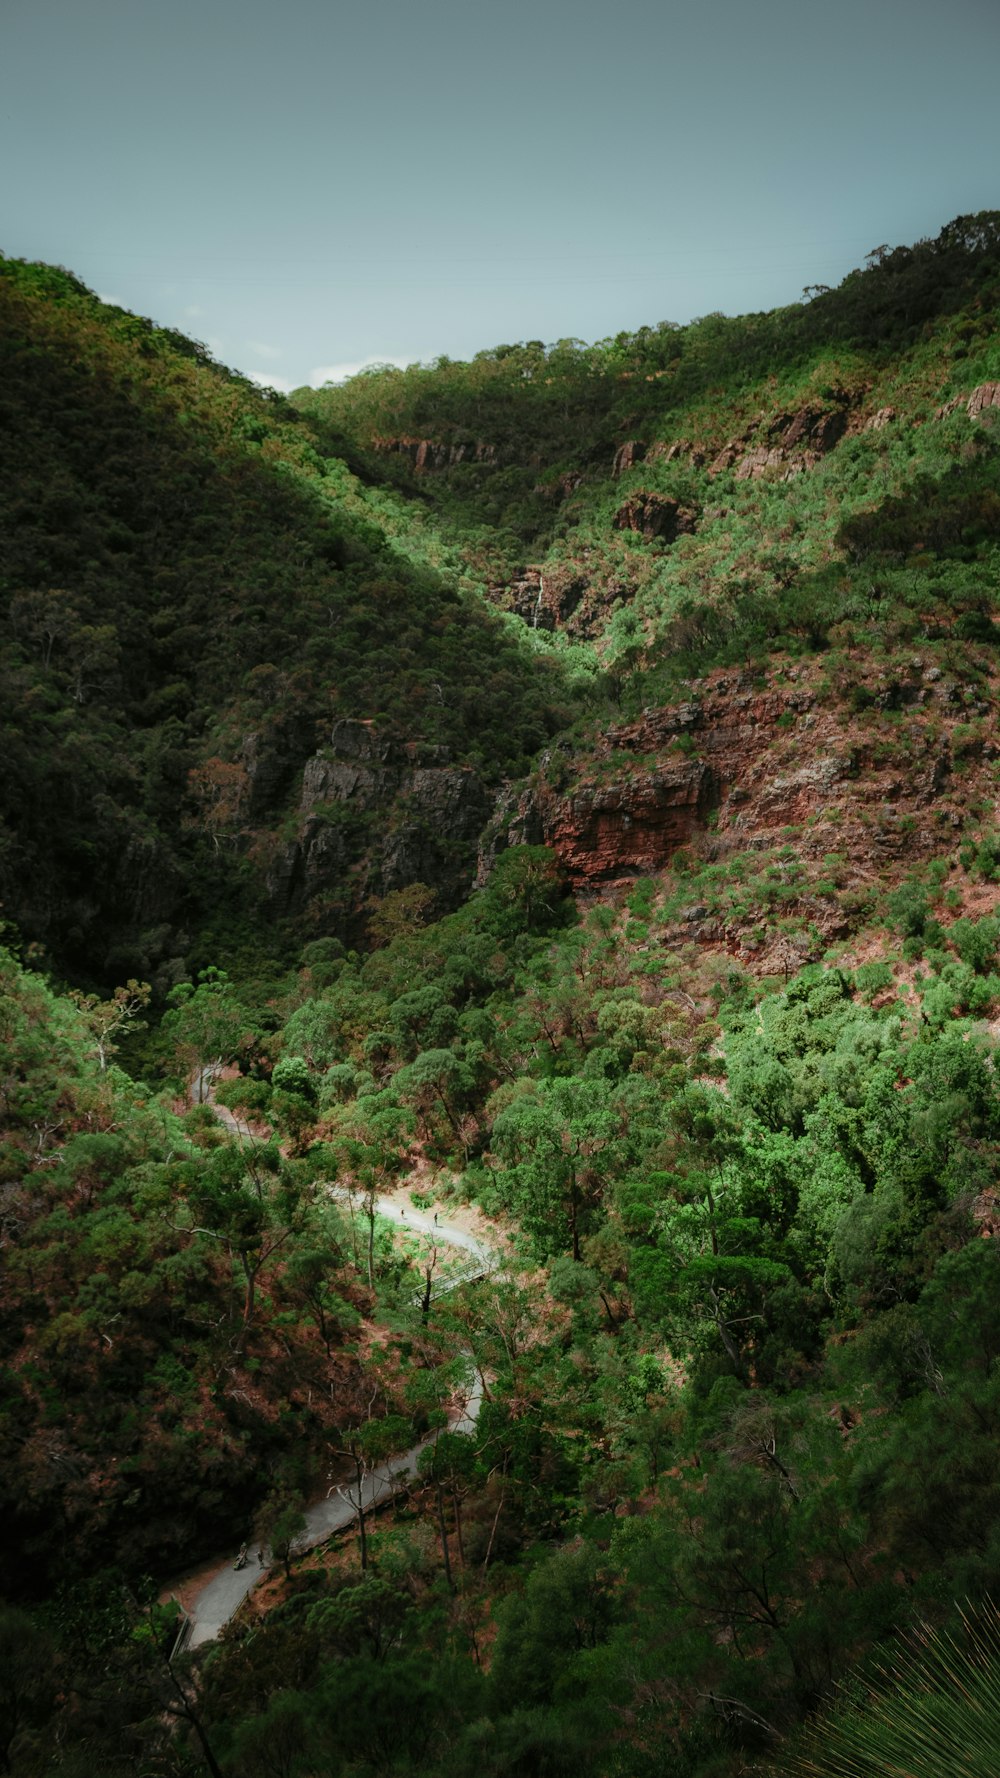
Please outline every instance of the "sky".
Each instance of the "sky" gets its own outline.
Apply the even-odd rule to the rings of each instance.
[[[839,282],[873,247],[931,236],[956,215],[1000,206],[1000,0],[586,0],[352,0],[0,0],[0,251],[67,266],[103,297],[202,340],[220,360],[281,390],[338,379],[367,362],[459,358],[513,340],[597,339],[649,323],[763,309],[798,300],[806,284]]]

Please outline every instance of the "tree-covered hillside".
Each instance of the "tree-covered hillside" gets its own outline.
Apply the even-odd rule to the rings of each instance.
[[[327,745],[339,718],[369,721],[384,745],[413,743],[413,766],[449,763],[484,787],[523,765],[570,708],[559,660],[495,620],[470,592],[447,549],[358,482],[339,458],[325,457],[285,406],[213,364],[200,346],[100,303],[66,272],[6,261],[0,267],[2,377],[0,597],[4,630],[4,751],[0,892],[9,917],[66,968],[105,979],[178,970],[223,901],[229,926],[271,931],[290,913],[309,930],[295,854],[303,767]],[[383,884],[376,865],[353,888],[342,877],[365,856],[373,828],[404,818],[386,793],[364,808],[310,808],[314,822],[335,825],[340,870],[317,869],[311,889],[346,923]],[[475,846],[458,836],[457,859],[436,859],[446,898],[469,879]]]
[[[356,941],[384,896],[421,882],[442,909],[464,894],[493,795],[560,726],[616,707],[636,712],[717,662],[763,662],[771,652],[990,634],[997,547],[997,219],[992,213],[951,223],[935,241],[879,253],[840,287],[776,314],[645,329],[588,347],[576,341],[497,348],[472,362],[363,374],[338,391],[299,392],[294,407],[219,368],[197,344],[100,303],[66,272],[2,262],[4,699],[7,721],[0,895],[25,936],[78,975],[149,976],[161,985],[263,928],[294,944],[333,928]]]
[[[791,309],[735,318],[712,314],[683,328],[665,323],[590,345],[574,340],[499,347],[470,362],[365,372],[340,388],[297,392],[296,403],[374,454],[390,476],[425,502],[500,605],[518,610],[527,623],[589,637],[624,680],[634,708],[711,664],[791,648],[924,633],[963,621],[972,635],[990,617],[1000,525],[995,457],[1000,295],[1000,213],[958,218],[933,241],[877,252],[836,290],[815,290]],[[655,669],[653,685],[635,669]]]
[[[4,263],[4,779],[0,861],[9,945],[0,958],[0,1438],[5,1536],[0,1594],[0,1768],[22,1778],[188,1778],[734,1778],[998,1769],[998,1471],[1000,887],[997,609],[1000,542],[1000,223],[968,217],[777,314],[654,328],[600,343],[522,344],[283,400],[251,389],[189,342],[101,304],[65,272]],[[258,1584],[216,1637],[186,1649],[177,1628],[245,1547]],[[336,1494],[354,1519],[305,1550],[305,1513]],[[384,1512],[362,1492],[388,1458],[411,1466]]]
[[[5,1719],[14,1770],[196,1771],[208,1745],[216,1772],[269,1772],[279,1744],[289,1774],[520,1773],[728,1774],[791,1769],[798,1726],[915,1617],[948,1624],[955,1602],[996,1589],[996,1177],[1000,1116],[988,1014],[1000,1003],[997,917],[943,923],[946,876],[894,903],[879,962],[824,964],[775,982],[671,935],[670,880],[639,882],[625,903],[576,918],[548,853],[512,850],[487,888],[456,914],[353,962],[328,949],[285,986],[278,1060],[237,1075],[219,1093],[262,1132],[243,1149],[226,1140],[206,1108],[178,1123],[100,1053],[108,1008],[60,1004],[8,962],[4,1150],[7,1303],[3,1429],[12,1551],[3,1632],[19,1656]],[[235,1625],[207,1660],[168,1656],[177,1625],[148,1578],[251,1536],[278,1551],[269,1603]],[[501,1273],[436,1297],[424,1291],[442,1256],[403,1256],[364,1205],[396,1179],[414,1205],[475,1199],[515,1237]],[[345,1459],[406,1447],[428,1426],[439,1433],[391,1519],[296,1562],[287,1550],[304,1500]],[[239,1056],[249,1017],[217,974],[178,1000],[162,1031],[182,1075],[208,1053]],[[464,1350],[482,1377],[483,1404],[470,1434],[448,1434],[445,1408]],[[980,882],[985,853],[954,862],[953,887]],[[328,1202],[330,1181],[355,1194],[350,1216]]]

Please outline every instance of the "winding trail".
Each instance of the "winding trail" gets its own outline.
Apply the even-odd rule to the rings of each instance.
[[[256,1585],[271,1570],[268,1564],[261,1565],[251,1552],[243,1569],[225,1566],[209,1580],[195,1596],[188,1610],[188,1629],[184,1644],[190,1650],[215,1639]],[[300,1554],[326,1540],[330,1535],[355,1523],[359,1514],[346,1489],[334,1486],[327,1495],[305,1510],[306,1528],[293,1545],[294,1554]],[[365,1512],[390,1502],[401,1479],[415,1469],[421,1454],[435,1443],[433,1435],[396,1457],[378,1466],[362,1483],[362,1505]],[[450,1422],[450,1431],[466,1434],[474,1429],[483,1394],[479,1378],[473,1374],[464,1407]],[[357,1498],[356,1485],[351,1485],[350,1492]]]
[[[188,1607],[183,1646],[191,1650],[217,1638],[256,1584],[270,1572],[270,1564],[260,1564],[255,1552],[249,1554],[244,1568],[238,1569],[229,1561],[196,1592]],[[377,1213],[406,1230],[428,1235],[434,1240],[469,1252],[485,1272],[495,1270],[499,1261],[496,1252],[470,1232],[400,1204],[390,1196],[376,1198]],[[357,1484],[342,1488],[334,1483],[326,1495],[305,1509],[305,1529],[292,1546],[298,1555],[357,1521]],[[398,1456],[385,1461],[364,1478],[361,1489],[362,1507],[366,1512],[390,1502],[400,1481],[416,1468],[420,1456],[436,1442],[433,1435]],[[210,1105],[216,1116],[235,1135],[243,1139],[257,1139],[248,1125],[214,1100],[215,1069],[204,1068],[195,1077],[192,1095],[194,1102]],[[448,1422],[450,1432],[472,1433],[482,1402],[482,1382],[470,1362],[467,1394],[463,1404]],[[336,1197],[347,1198],[349,1193],[337,1190]]]

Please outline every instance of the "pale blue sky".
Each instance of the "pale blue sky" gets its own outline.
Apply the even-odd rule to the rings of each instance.
[[[0,16],[0,247],[7,254],[66,264],[101,294],[205,341],[226,362],[287,388],[370,358],[461,357],[506,340],[601,336],[665,319],[758,309],[797,299],[804,283],[836,282],[874,246],[931,235],[956,214],[1000,206],[1000,0],[617,0],[617,4],[516,0],[490,7],[468,0],[374,0],[349,7],[340,0],[3,0]]]

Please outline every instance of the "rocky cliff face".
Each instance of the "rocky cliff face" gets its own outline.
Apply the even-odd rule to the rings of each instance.
[[[615,775],[606,782],[586,783],[558,802],[547,825],[546,842],[553,846],[574,883],[581,887],[628,876],[654,873],[701,827],[719,803],[720,785],[713,767],[701,760],[655,763],[634,778]]]
[[[389,438],[378,436],[372,440],[372,449],[381,454],[395,454],[407,457],[416,475],[452,467],[463,462],[480,463],[495,466],[498,460],[496,445],[480,440],[446,443],[429,439],[406,436]]]
[[[489,588],[490,599],[501,609],[513,612],[530,627],[547,631],[564,630],[572,636],[586,640],[599,636],[606,625],[609,611],[618,599],[631,597],[633,589],[617,577],[591,579],[582,565],[561,563],[544,569],[529,565],[514,581]]]
[[[640,489],[631,494],[616,511],[613,522],[616,529],[636,532],[651,540],[656,539],[668,544],[674,542],[678,536],[691,534],[696,529],[696,514],[672,498],[655,492]]]
[[[597,750],[582,758],[566,747],[552,751],[531,783],[502,792],[480,847],[479,880],[484,882],[498,853],[513,843],[552,845],[577,892],[599,892],[620,881],[664,870],[681,847],[696,847],[704,858],[794,843],[797,855],[820,877],[831,854],[846,859],[858,883],[880,879],[894,867],[940,852],[943,838],[996,804],[992,763],[1000,754],[994,728],[997,694],[978,671],[964,679],[918,661],[880,670],[859,657],[851,663],[851,683],[834,687],[824,682],[819,662],[792,668],[767,683],[721,671],[696,684],[685,704],[647,709],[639,720],[610,729]]]
[[[959,395],[943,405],[936,412],[936,418],[943,418],[953,413],[964,409],[970,419],[977,420],[987,411],[1000,408],[1000,382],[990,382],[978,386],[968,395]]]
[[[275,855],[267,881],[276,917],[312,911],[347,936],[360,932],[365,908],[374,900],[416,881],[435,888],[439,910],[455,904],[468,890],[478,841],[478,882],[486,881],[498,853],[516,844],[551,845],[577,894],[602,894],[638,876],[657,875],[686,847],[704,861],[792,844],[808,875],[820,880],[835,855],[859,885],[900,875],[988,809],[995,820],[994,761],[1000,758],[992,668],[985,655],[964,677],[917,659],[878,668],[861,655],[838,662],[839,682],[828,683],[821,659],[776,669],[766,680],[722,669],[691,685],[691,697],[615,726],[586,751],[566,741],[544,755],[534,776],[494,796],[475,772],[452,763],[445,749],[387,738],[365,721],[340,721],[303,773],[296,836]],[[709,930],[695,909],[685,934],[744,953],[755,942],[746,934]],[[533,576],[523,586],[525,606],[565,595]],[[809,918],[821,932],[828,914],[818,904]]]
[[[641,461],[686,461],[714,476],[730,470],[736,480],[753,480],[768,474],[778,480],[788,480],[815,467],[845,437],[886,428],[901,418],[893,405],[871,410],[866,406],[865,391],[832,391],[827,399],[753,422],[743,433],[726,441],[717,451],[701,449],[686,438],[647,447],[634,440],[622,446],[614,458],[613,470],[617,476]],[[934,418],[940,420],[962,410],[975,422],[1000,407],[1000,382],[989,382],[950,400],[935,410]]]
[[[336,906],[349,924],[366,902],[418,881],[435,889],[441,911],[468,892],[478,836],[490,810],[491,794],[472,769],[452,765],[446,749],[418,742],[404,743],[378,734],[371,722],[345,719],[334,724],[329,745],[307,762],[303,776],[297,835],[275,858],[267,882],[276,913],[299,913],[311,904]]]
[[[769,471],[780,471],[783,480],[813,467],[835,446],[848,430],[852,406],[852,396],[838,391],[825,403],[806,406],[793,413],[782,413],[767,422],[758,422],[741,437],[728,442],[708,465],[708,473],[714,475],[731,468],[736,480],[752,480]]]
[[[633,439],[625,442],[616,450],[612,464],[612,473],[616,478],[646,459],[648,447],[644,441]]]

